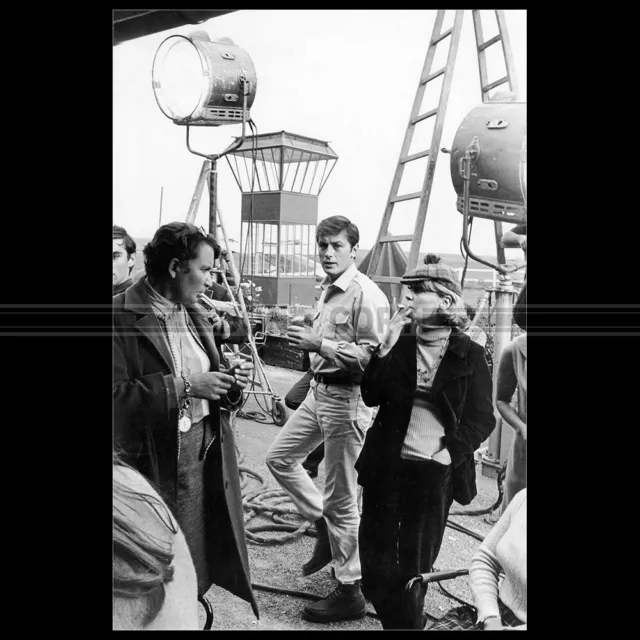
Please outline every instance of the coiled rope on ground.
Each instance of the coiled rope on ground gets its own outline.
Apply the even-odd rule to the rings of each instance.
[[[244,464],[245,459],[242,453],[236,447],[239,469],[242,502],[244,511],[244,518],[245,532],[247,540],[255,544],[270,545],[282,545],[298,539],[305,534],[313,537],[317,537],[316,529],[311,522],[304,520],[290,500],[289,496],[281,489],[271,489],[260,474]],[[272,523],[264,524],[251,524],[252,520],[259,516],[270,516]],[[275,533],[280,535],[262,535],[266,532]],[[257,488],[252,481],[258,482]]]

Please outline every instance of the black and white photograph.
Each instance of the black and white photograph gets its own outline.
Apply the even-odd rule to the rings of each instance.
[[[113,630],[344,631],[415,630],[527,630],[527,11],[399,9],[181,10],[113,10],[113,197],[112,408],[113,430]]]

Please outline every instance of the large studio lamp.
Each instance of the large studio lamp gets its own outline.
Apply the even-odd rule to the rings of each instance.
[[[253,63],[247,52],[228,38],[219,38],[213,41],[203,30],[189,36],[173,35],[164,40],[159,47],[153,61],[152,78],[155,97],[161,111],[176,124],[183,125],[217,126],[243,122],[243,117],[250,118],[249,111],[255,99],[257,80]]]
[[[253,63],[247,52],[227,37],[211,37],[202,29],[186,36],[174,35],[167,38],[161,43],[154,57],[152,68],[152,84],[156,102],[164,115],[178,125],[184,125],[186,130],[186,146],[191,153],[206,158],[201,171],[187,217],[187,222],[193,222],[204,184],[208,178],[210,207],[209,216],[209,231],[216,235],[217,160],[241,145],[245,138],[246,122],[251,122],[250,109],[255,99],[257,79]],[[242,123],[242,132],[236,144],[220,154],[202,153],[190,147],[190,126],[218,126]]]
[[[495,269],[503,275],[520,268],[492,264],[473,254],[468,247],[468,226],[470,218],[475,217],[514,224],[526,224],[527,217],[526,196],[526,102],[487,102],[474,108],[464,119],[456,132],[452,146],[450,167],[452,182],[457,195],[457,209],[463,216],[463,241],[465,250],[472,259]]]

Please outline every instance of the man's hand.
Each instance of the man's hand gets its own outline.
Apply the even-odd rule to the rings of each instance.
[[[191,385],[191,390],[190,395],[196,398],[211,400],[220,400],[222,396],[226,395],[236,380],[233,376],[218,372],[209,372],[205,373],[191,374],[188,379]]]
[[[290,345],[301,350],[312,352],[319,352],[322,342],[322,338],[320,338],[313,328],[307,326],[303,327],[295,326],[290,326],[287,330],[287,335]]]

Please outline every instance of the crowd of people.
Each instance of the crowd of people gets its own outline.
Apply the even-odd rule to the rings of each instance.
[[[317,537],[311,557],[300,568],[307,577],[330,565],[337,586],[325,597],[302,607],[303,618],[321,624],[365,617],[369,599],[384,629],[425,629],[427,583],[404,588],[414,576],[431,571],[437,559],[452,501],[467,506],[477,494],[474,454],[496,427],[492,381],[485,355],[486,334],[473,323],[473,310],[464,304],[457,272],[433,254],[401,278],[408,292],[392,316],[386,296],[374,282],[355,267],[359,229],[344,216],[332,216],[319,222],[316,233],[319,260],[325,274],[313,324],[288,327],[289,344],[310,354],[310,368],[284,399],[292,413],[266,452],[266,466],[302,516],[316,525]],[[240,406],[254,366],[249,360],[233,367],[224,359],[222,345],[247,340],[243,319],[202,307],[198,297],[205,292],[219,300],[231,299],[214,277],[221,250],[213,236],[191,224],[175,222],[161,226],[144,249],[144,274],[132,280],[137,245],[122,227],[113,227],[114,455],[114,629],[198,629],[197,605],[214,583],[249,603],[256,617],[260,616],[250,579],[232,414]],[[524,332],[505,348],[497,372],[496,410],[513,431],[500,518],[472,560],[469,577],[475,607],[452,609],[433,629],[526,627],[526,283],[514,306],[514,319]],[[322,460],[325,472],[323,492],[313,482]],[[358,484],[362,491],[362,509],[358,510]]]

